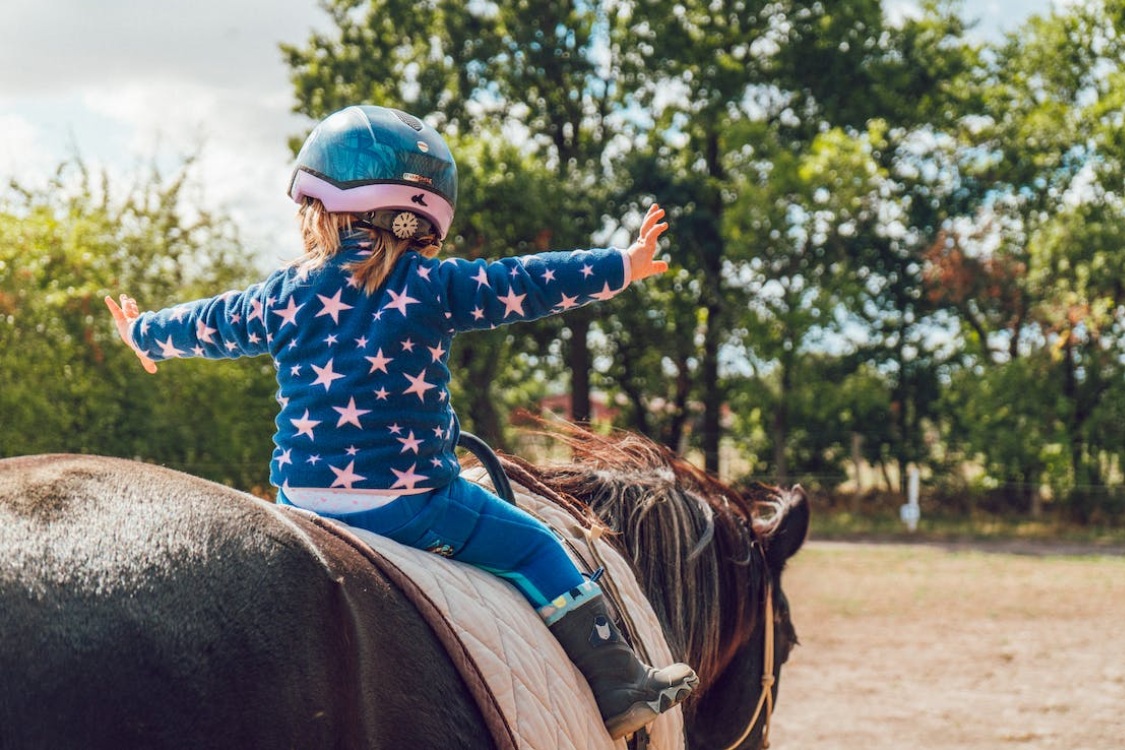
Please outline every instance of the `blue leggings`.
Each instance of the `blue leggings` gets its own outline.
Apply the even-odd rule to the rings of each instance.
[[[403,544],[473,565],[508,580],[537,610],[582,584],[586,580],[566,553],[560,541],[548,527],[534,517],[475,484],[459,477],[448,485],[428,493],[403,496],[381,507],[355,513],[323,515],[392,539]],[[279,491],[278,502],[290,504]]]

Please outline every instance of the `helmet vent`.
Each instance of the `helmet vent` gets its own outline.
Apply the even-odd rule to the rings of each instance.
[[[408,126],[419,132],[423,130],[424,126],[423,122],[417,118],[407,113],[397,110],[391,110],[398,118],[401,121]]]

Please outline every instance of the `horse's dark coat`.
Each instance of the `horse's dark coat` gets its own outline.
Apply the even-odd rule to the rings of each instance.
[[[339,539],[299,525],[270,505],[224,487],[158,467],[102,457],[48,456],[0,460],[0,750],[43,748],[467,748],[491,746],[478,711],[465,690],[452,690],[437,701],[418,701],[436,685],[456,685],[462,682],[428,627],[361,555]]]
[[[0,460],[0,750],[88,748],[423,748],[493,748],[481,710],[437,637],[398,587],[371,565],[367,556],[323,522],[313,522],[220,485],[151,465],[103,457],[59,455]],[[801,494],[762,489],[765,500],[784,498],[764,533],[750,532],[749,501],[673,462],[666,469],[696,488],[682,517],[714,517],[717,533],[711,554],[719,576],[731,581],[696,580],[693,584],[723,591],[710,618],[724,644],[707,658],[698,697],[685,706],[686,733],[690,748],[725,747],[743,733],[760,691],[762,662],[761,590],[770,581],[777,597],[777,671],[795,640],[779,578],[784,564],[800,547],[808,528],[808,508]],[[646,590],[651,597],[681,571],[663,566],[659,548],[637,553],[649,563]],[[674,524],[664,530],[666,550],[687,554]],[[759,721],[739,748],[759,748],[763,723]],[[694,650],[683,657],[698,665],[702,657]],[[661,461],[664,452],[644,449]]]

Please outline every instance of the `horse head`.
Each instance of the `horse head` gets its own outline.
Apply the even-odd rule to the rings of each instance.
[[[712,670],[706,691],[688,709],[690,716],[686,729],[689,747],[752,750],[769,747],[769,730],[772,711],[778,692],[781,669],[798,640],[792,621],[789,604],[781,583],[782,573],[788,561],[799,551],[807,536],[810,520],[809,505],[804,491],[797,485],[789,490],[756,483],[742,495],[753,510],[753,548],[757,549],[762,563],[750,583],[748,597],[759,608],[748,631],[745,626],[731,640],[735,650],[725,662]]]
[[[756,483],[741,493],[674,455],[671,451],[631,432],[604,436],[569,427],[559,438],[573,450],[572,462],[539,467],[509,458],[518,474],[529,474],[553,490],[578,500],[610,530],[637,572],[637,576],[661,622],[674,657],[695,667],[702,683],[684,706],[688,747],[745,750],[768,746],[768,727],[780,671],[797,639],[780,579],[786,563],[801,548],[809,528],[809,506],[802,488],[785,489]]]

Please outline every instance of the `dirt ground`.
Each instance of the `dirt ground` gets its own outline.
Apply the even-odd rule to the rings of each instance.
[[[772,733],[774,750],[924,750],[929,749],[988,750],[1065,748],[1069,750],[1123,750],[1125,737],[1125,557],[1118,554],[1076,554],[1074,549],[1029,550],[811,542],[792,560],[783,580],[801,642],[783,671]]]

